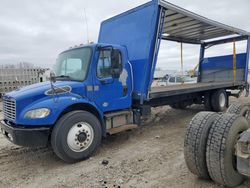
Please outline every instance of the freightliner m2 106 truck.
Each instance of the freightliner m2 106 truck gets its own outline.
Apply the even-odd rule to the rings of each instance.
[[[47,146],[50,142],[55,153],[66,162],[76,162],[90,157],[101,142],[102,138],[109,134],[114,134],[135,128],[140,124],[141,117],[150,114],[151,107],[169,105],[175,108],[183,108],[193,104],[203,104],[215,111],[222,111],[227,107],[228,98],[233,90],[242,91],[246,89],[248,94],[248,81],[247,83],[250,45],[249,33],[208,19],[161,0],[154,0],[102,22],[99,35],[98,43],[73,48],[62,52],[57,59],[55,74],[51,76],[51,82],[37,84],[22,88],[6,94],[3,98],[3,104],[4,118],[1,122],[1,128],[4,135],[11,141],[16,144],[30,147]],[[200,54],[198,76],[198,83],[194,84],[151,88],[160,45],[162,40],[166,40],[192,44],[200,46]],[[246,53],[218,57],[204,58],[205,50],[212,46],[244,40],[248,43]]]

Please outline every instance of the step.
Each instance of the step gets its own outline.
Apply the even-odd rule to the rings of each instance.
[[[110,113],[105,114],[105,117],[108,118],[117,116],[126,115],[130,114],[132,111],[126,110],[122,111],[121,111]]]
[[[112,128],[108,130],[107,131],[108,134],[112,135],[122,132],[129,130],[130,130],[134,129],[138,127],[138,125],[134,124],[130,124],[126,125],[123,125],[119,127],[113,128]]]

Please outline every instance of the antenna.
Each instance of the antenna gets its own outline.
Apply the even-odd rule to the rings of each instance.
[[[86,26],[86,30],[87,40],[87,45],[89,42],[89,35],[88,22],[86,14],[86,11],[84,7],[84,14]]]

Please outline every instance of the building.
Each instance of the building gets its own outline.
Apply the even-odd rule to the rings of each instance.
[[[48,75],[49,69],[38,68],[33,66],[26,63],[21,63],[23,64],[15,65],[2,65],[0,68],[0,92],[1,94],[7,92],[12,91],[18,88],[36,83],[43,82],[48,80]]]

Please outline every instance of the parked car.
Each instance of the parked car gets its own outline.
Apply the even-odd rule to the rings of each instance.
[[[192,78],[187,76],[181,77],[183,76],[168,76],[170,77],[166,79],[164,78],[160,80],[159,79],[156,85],[159,86],[164,86],[175,85],[188,84],[197,83],[197,78]]]

